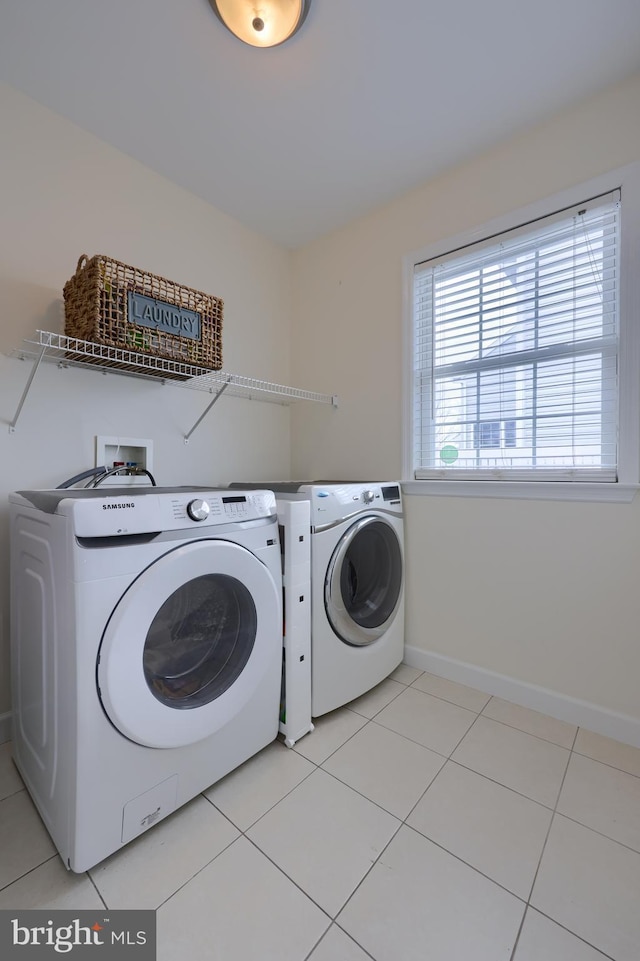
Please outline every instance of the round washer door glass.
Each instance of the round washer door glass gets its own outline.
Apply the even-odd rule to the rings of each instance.
[[[143,670],[149,690],[161,703],[176,709],[192,709],[208,703],[221,695],[237,680],[248,660],[255,642],[257,622],[256,609],[252,596],[242,582],[226,574],[210,573],[195,578],[182,585],[163,603],[148,629],[143,652]]]
[[[358,646],[370,644],[385,633],[397,610],[402,591],[403,575],[402,551],[396,530],[385,519],[373,515],[362,518],[348,529],[339,542],[329,563],[325,583],[325,605],[330,624],[338,636],[347,643]]]
[[[273,679],[274,711],[277,715],[280,694],[279,683],[282,642],[281,596],[270,570],[252,552],[234,542],[204,539],[174,548],[147,567],[126,590],[113,611],[103,635],[98,656],[97,677],[99,695],[107,715],[116,728],[131,740],[149,747],[178,747],[193,743],[217,732],[244,710],[266,678]]]

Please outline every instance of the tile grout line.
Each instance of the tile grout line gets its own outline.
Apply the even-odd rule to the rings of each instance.
[[[476,714],[476,720],[481,717],[485,719],[536,739],[545,743],[551,744],[564,750],[572,751],[572,747],[562,744],[555,740],[533,733],[529,730],[517,726],[507,721],[494,718],[487,714],[485,714],[486,709],[490,703],[494,696],[489,696],[488,700],[482,708],[478,711],[474,709],[455,701],[445,698],[441,696],[414,686],[415,682],[410,685],[407,685],[407,689],[411,688],[422,694],[426,695],[470,713]],[[568,725],[572,727],[576,727],[576,731],[573,737],[573,744],[575,741],[579,727],[575,725]],[[559,720],[547,715],[541,715],[545,717],[548,717],[552,720]],[[397,694],[389,703],[389,704],[401,695]],[[515,702],[506,702],[509,703],[513,703],[515,707],[520,707],[520,705],[516,705]],[[384,708],[376,713],[380,714]],[[376,715],[370,720],[375,720]],[[559,723],[569,723],[565,722],[559,721]],[[525,708],[525,710],[533,710],[531,709]],[[537,714],[542,712],[533,712]],[[476,723],[474,721],[471,726]]]
[[[449,759],[449,755],[444,754],[412,738],[405,734],[401,733],[394,729],[389,727],[380,721],[378,721],[374,718],[370,723],[374,723],[379,727],[387,731],[405,739],[409,742],[430,751],[434,754],[447,760]]]
[[[526,913],[530,910],[537,913],[553,924],[557,926],[570,935],[578,940],[583,944],[591,948],[608,961],[620,961],[605,952],[575,932],[568,928],[563,924],[533,905],[528,904]]]
[[[26,786],[23,782],[23,786],[18,788],[14,791],[12,791],[8,794],[0,798],[0,806],[4,802],[8,800],[25,791],[28,793]]]
[[[557,808],[567,774],[579,728],[577,727],[568,756],[564,771],[545,837],[526,901],[525,908],[516,938],[511,956],[511,961],[514,961],[515,956],[527,914],[530,908],[536,910],[531,903],[531,899],[535,886],[556,814]]]
[[[474,708],[469,707],[456,701],[444,697],[444,696],[427,691],[415,686],[415,681],[407,686],[435,698],[460,708],[477,714],[482,717],[518,731],[546,742],[553,744],[566,750],[572,750],[572,748],[558,742],[547,737],[537,734],[504,720],[492,717],[485,713],[487,708],[493,699],[504,700],[497,695],[486,695],[488,699],[481,709],[478,711]],[[505,703],[511,704],[515,707],[530,711],[562,724],[566,724],[570,727],[576,727],[576,732],[573,736],[573,744],[575,740],[579,726],[573,724],[532,709],[523,706],[511,701],[505,701]],[[431,675],[434,677],[439,677],[439,675]],[[472,690],[479,690],[474,688],[469,688]],[[487,692],[479,692],[484,695]],[[449,679],[442,678],[444,681]],[[460,685],[464,687],[469,685]],[[457,683],[452,681],[452,684]],[[420,679],[418,677],[416,681]]]
[[[428,695],[444,702],[479,715],[483,713],[492,698],[492,695],[487,695],[487,700],[481,709],[479,710],[460,703],[449,698],[444,697],[442,694],[436,694],[430,691],[423,690],[422,688],[416,686],[416,681],[420,679],[418,678],[407,687]],[[436,675],[430,675],[434,677],[439,677]],[[453,684],[458,682],[449,682]]]
[[[578,756],[602,765],[623,774],[626,774],[631,777],[634,777],[640,780],[640,772],[637,774],[626,769],[587,754],[574,748],[571,752]]]
[[[319,769],[319,765],[315,765],[313,770],[308,772],[291,788],[253,821],[244,829],[234,822],[231,817],[224,812],[213,800],[201,792],[201,796],[222,816],[237,830],[244,834],[253,827],[264,817],[269,813],[282,801],[286,798]],[[204,790],[209,790],[214,787],[217,782],[214,782],[214,784]],[[310,761],[309,763],[315,764]]]
[[[475,873],[510,895],[526,907],[527,903],[523,897],[515,893],[503,884],[486,874],[477,867],[465,860],[459,855],[451,851],[440,843],[424,835],[416,828],[409,824],[403,822],[402,826],[413,832],[471,870]]]
[[[553,745],[567,751],[572,751],[573,748],[541,736],[509,723],[489,716],[481,712],[480,716],[484,719],[508,728],[530,737],[534,738],[545,743]],[[577,735],[578,728],[576,728],[572,743],[574,743]]]
[[[85,872],[87,878],[94,888],[103,905],[106,910],[110,910],[102,894],[93,878],[91,874],[91,869]]]
[[[212,858],[205,864],[200,867],[197,871],[182,883],[169,895],[152,910],[158,911],[174,897],[174,896],[212,864],[238,840],[241,835],[240,835],[232,840],[227,844]]]
[[[293,878],[278,864],[274,861],[272,857],[260,848],[258,844],[245,834],[241,836],[262,856],[284,877],[308,900],[323,913],[329,922],[329,925],[321,937],[324,937],[334,919],[332,915],[324,908]],[[344,905],[337,911],[338,915],[344,906]]]
[[[481,772],[474,769],[450,756],[447,760],[451,763],[471,773],[483,778],[500,787],[510,792],[543,808],[548,812],[553,813],[554,808],[547,804],[522,792],[511,786],[501,782],[487,774]]]
[[[580,821],[576,818],[559,811],[556,811],[557,815],[562,818],[580,827],[594,835],[610,842],[626,850],[635,855],[640,855],[640,848],[633,848],[628,844],[606,834]]]
[[[355,712],[351,712],[360,718],[364,718],[364,722],[358,729],[348,736],[346,740],[328,754],[322,761],[318,762],[314,761],[310,758],[300,752],[295,752],[300,756],[307,760],[318,768],[323,764],[339,750],[350,741],[369,723],[371,719],[366,718],[362,715],[360,715]],[[290,750],[295,750],[295,744],[294,747]]]
[[[457,763],[452,761],[452,756],[462,741],[473,727],[480,715],[478,714],[465,733],[459,740],[448,755],[439,755],[445,758],[444,762],[429,783],[418,799],[407,814],[403,822],[405,825],[407,820],[413,813],[435,781],[438,776],[445,767],[448,762]],[[406,827],[412,827],[407,824]],[[417,833],[422,833],[418,831]]]
[[[311,961],[314,952],[326,938],[331,930],[334,926],[344,934],[351,941],[358,946],[370,961],[376,961],[376,958],[372,955],[351,935],[347,932],[333,919],[330,925],[302,961]]]
[[[559,802],[567,775],[573,752],[573,747],[577,738],[578,732],[577,728],[569,753],[554,806],[553,805],[552,814],[540,855],[527,900],[527,905],[530,905],[533,892],[551,831],[556,815]]]
[[[0,894],[5,891],[13,885],[17,883],[48,863],[56,858],[60,857],[56,849],[54,854],[51,855],[25,871],[17,877],[0,887]]]

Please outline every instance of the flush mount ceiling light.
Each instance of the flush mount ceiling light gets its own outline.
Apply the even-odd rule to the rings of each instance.
[[[311,0],[210,0],[215,13],[222,22],[234,35],[247,44],[259,47],[271,47],[282,43],[294,35],[301,26],[307,15]]]

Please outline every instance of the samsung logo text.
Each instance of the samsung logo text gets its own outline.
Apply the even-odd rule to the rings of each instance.
[[[124,502],[122,503],[111,503],[103,504],[102,507],[103,510],[125,509],[134,508],[135,504],[132,502]]]

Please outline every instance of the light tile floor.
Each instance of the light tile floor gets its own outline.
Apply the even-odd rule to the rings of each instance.
[[[10,745],[0,745],[0,908],[157,908],[159,961],[188,957],[197,961],[596,961],[640,960],[640,750],[403,665],[373,691],[323,719],[291,751],[277,741],[140,838],[81,877],[65,871],[10,760]]]

